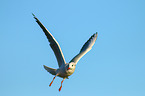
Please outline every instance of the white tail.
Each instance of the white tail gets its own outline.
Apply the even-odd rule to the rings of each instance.
[[[48,67],[44,65],[43,65],[46,70],[53,75],[56,75],[56,70],[58,69],[55,69]]]

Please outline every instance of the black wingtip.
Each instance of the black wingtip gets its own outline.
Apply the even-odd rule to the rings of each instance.
[[[37,21],[37,18],[32,12],[32,14]]]
[[[33,13],[31,14],[35,17],[36,17]]]
[[[98,32],[97,31],[94,35],[98,36]]]
[[[37,23],[39,21],[36,16],[32,13],[33,16]]]
[[[98,32],[94,33],[97,35],[98,35]]]

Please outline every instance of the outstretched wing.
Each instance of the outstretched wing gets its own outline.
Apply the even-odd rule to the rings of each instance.
[[[74,62],[76,65],[77,63],[86,53],[92,49],[92,47],[94,44],[97,38],[98,34],[97,31],[96,33],[92,35],[86,43],[85,43],[80,51],[80,53],[73,58],[70,62]]]
[[[38,24],[40,26],[47,37],[47,38],[50,43],[50,45],[57,59],[57,60],[59,67],[63,64],[66,64],[64,57],[64,56],[60,47],[58,43],[52,35],[44,26],[37,18],[34,14],[32,14],[36,20],[36,21]]]

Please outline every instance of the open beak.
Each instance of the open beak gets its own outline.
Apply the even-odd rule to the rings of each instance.
[[[69,68],[69,66],[67,70],[71,69]]]

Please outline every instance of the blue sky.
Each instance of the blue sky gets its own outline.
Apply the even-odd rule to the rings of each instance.
[[[97,96],[145,96],[145,26],[145,1],[143,0],[38,0],[40,1],[32,0],[22,0],[24,1],[16,0],[4,0],[0,2],[0,13],[1,11],[0,20],[0,45],[1,43],[0,50],[0,96],[62,96],[86,96],[90,95]],[[32,13],[34,13],[37,17],[48,29],[53,35],[59,43],[65,56],[66,61],[69,62],[80,50],[84,43],[88,40],[90,36],[96,32],[98,32],[98,38],[96,42],[91,51],[84,56],[78,63],[75,72],[69,79],[64,81],[62,91],[58,92],[62,78],[57,77],[51,87],[48,86],[51,81],[53,76],[44,70],[43,65],[46,65],[54,68],[58,68],[57,62],[52,50],[44,34],[33,18]]]

